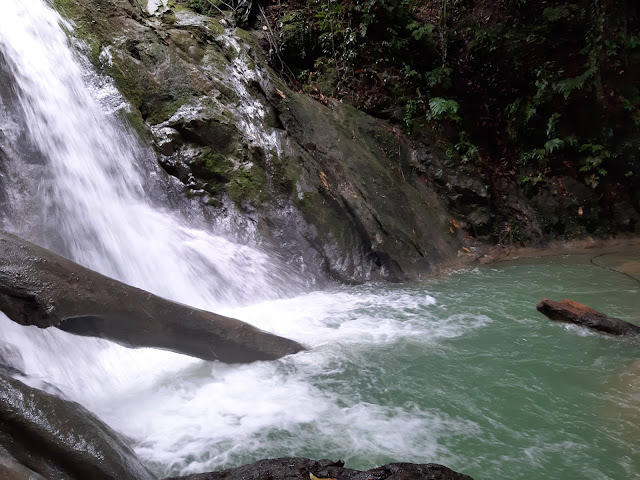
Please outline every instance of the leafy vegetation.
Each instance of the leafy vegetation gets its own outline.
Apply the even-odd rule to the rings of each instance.
[[[627,0],[421,0],[282,0],[261,5],[259,20],[268,38],[264,46],[277,70],[288,80],[293,88],[307,92],[326,104],[327,97],[334,97],[396,124],[417,139],[435,132],[453,162],[486,181],[494,200],[492,217],[498,225],[514,223],[500,199],[509,195],[494,178],[507,178],[533,197],[544,187],[556,192],[557,178],[571,177],[590,189],[607,212],[619,198],[631,198],[640,185],[640,4]],[[193,8],[211,14],[212,0],[187,0]]]
[[[640,7],[631,1],[591,0],[348,0],[299,0],[295,3],[272,3],[266,8],[281,49],[287,50],[291,43],[280,19],[294,11],[306,29],[304,59],[289,54],[286,68],[293,86],[314,94],[337,97],[375,115],[397,122],[410,135],[419,136],[426,125],[435,130],[453,158],[486,178],[510,177],[531,195],[555,178],[569,176],[584,184],[605,202],[631,195],[640,185]],[[499,198],[505,194],[494,187],[493,196]]]

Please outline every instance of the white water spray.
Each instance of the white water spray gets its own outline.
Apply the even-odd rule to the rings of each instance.
[[[293,281],[282,266],[261,251],[235,243],[179,220],[175,214],[154,206],[148,194],[149,184],[162,176],[147,152],[118,123],[114,113],[123,101],[109,82],[99,81],[70,47],[64,30],[72,28],[41,0],[4,0],[0,17],[0,52],[6,61],[5,72],[14,80],[10,99],[0,99],[0,147],[14,163],[3,183],[17,188],[9,189],[10,228],[28,238],[56,250],[93,269],[174,300],[236,316],[316,348],[311,352],[277,361],[240,366],[228,366],[150,349],[131,350],[98,340],[74,337],[63,332],[17,326],[0,313],[0,329],[4,341],[20,351],[27,382],[44,389],[50,382],[134,440],[136,452],[161,475],[206,471],[279,454],[335,455],[346,459],[366,455],[374,462],[384,460],[447,460],[451,455],[437,438],[446,435],[478,435],[475,423],[428,408],[363,401],[358,387],[359,376],[349,372],[362,355],[409,337],[425,342],[453,338],[491,323],[484,316],[434,318],[430,310],[437,303],[434,297],[342,292],[316,293],[287,300],[272,300],[290,295]],[[272,149],[274,138],[244,122],[246,133]],[[241,112],[244,120],[256,113],[255,105],[249,103]],[[162,2],[148,1],[150,11]]]
[[[264,253],[182,223],[172,214],[152,206],[143,186],[152,182],[142,176],[158,177],[161,173],[134,137],[117,124],[115,116],[106,114],[101,104],[117,104],[118,94],[108,82],[98,86],[92,80],[92,74],[78,60],[61,26],[70,29],[60,16],[40,0],[25,2],[11,0],[5,3],[0,18],[0,46],[17,85],[14,89],[29,141],[45,160],[44,177],[35,182],[31,198],[38,198],[35,215],[42,223],[39,235],[25,228],[15,218],[14,227],[20,234],[65,254],[82,265],[168,298],[204,308],[277,297],[295,290],[295,279],[288,277],[284,268]],[[16,143],[25,140],[8,137]]]

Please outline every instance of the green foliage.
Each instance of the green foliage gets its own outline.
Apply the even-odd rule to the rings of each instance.
[[[414,122],[414,119],[418,116],[418,112],[422,112],[426,109],[425,100],[418,88],[416,92],[416,97],[410,99],[405,103],[404,114],[403,120],[408,130],[411,130]]]
[[[434,27],[428,24],[424,25],[410,21],[409,0],[376,0],[340,2],[336,0],[309,0],[309,6],[315,10],[315,20],[319,33],[319,40],[323,53],[334,60],[337,66],[346,71],[362,56],[375,55],[375,61],[394,62],[406,55],[406,50],[409,45],[409,39],[427,41],[431,39]]]
[[[407,29],[415,40],[420,40],[424,37],[431,39],[433,39],[434,34],[435,30],[435,25],[428,23],[423,24],[423,23],[414,20],[407,25]]]
[[[554,91],[563,95],[564,99],[568,100],[569,96],[575,91],[581,90],[587,85],[587,81],[593,76],[595,72],[595,68],[590,68],[581,75],[576,77],[569,78],[556,82],[553,86]]]
[[[475,163],[479,156],[479,150],[478,146],[472,143],[469,136],[466,131],[462,131],[459,135],[458,141],[454,147],[460,156],[461,161],[464,163],[470,162]]]
[[[571,14],[567,6],[562,5],[555,7],[548,7],[543,10],[543,16],[544,20],[548,22],[553,23],[569,18]]]
[[[599,184],[601,177],[605,176],[607,172],[603,165],[605,161],[614,155],[602,145],[588,143],[581,145],[579,151],[587,155],[580,159],[580,172],[586,173],[585,180],[586,184],[595,189]]]
[[[295,73],[303,84],[313,79],[319,86],[318,74],[337,77],[336,96],[385,114],[399,109],[388,108],[391,101],[404,110],[392,119],[416,134],[415,125],[430,123],[453,156],[464,162],[475,162],[482,151],[482,161],[477,164],[486,176],[499,172],[517,175],[522,185],[537,186],[548,176],[571,175],[600,190],[606,178],[608,184],[618,182],[640,187],[640,87],[636,81],[640,66],[640,6],[633,2],[514,0],[498,2],[387,0],[306,0],[324,67],[308,63]]]
[[[561,117],[561,114],[557,112],[554,112],[550,117],[547,123],[547,127],[546,132],[547,137],[550,137],[555,131],[557,123]]]
[[[452,72],[451,68],[443,65],[432,70],[426,72],[425,76],[426,84],[431,88],[439,87],[445,90],[451,87],[452,83],[451,76]]]
[[[544,148],[546,154],[551,154],[556,150],[558,150],[564,147],[564,141],[556,137],[549,140],[545,143]]]
[[[460,107],[458,102],[452,99],[447,99],[439,97],[435,97],[428,100],[429,108],[427,112],[427,119],[432,120],[441,120],[448,119],[457,122],[461,120],[457,113]]]
[[[545,180],[542,172],[538,172],[537,174],[524,174],[519,177],[519,184],[525,187],[530,187],[528,186],[534,187]]]
[[[204,15],[210,15],[216,10],[214,5],[211,0],[187,0],[187,6],[194,11]]]

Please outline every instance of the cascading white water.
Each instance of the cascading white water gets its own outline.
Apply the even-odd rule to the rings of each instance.
[[[0,23],[0,45],[15,83],[14,92],[29,142],[39,153],[45,165],[37,182],[31,184],[35,191],[14,193],[14,198],[27,195],[35,205],[35,219],[14,219],[13,228],[23,235],[62,253],[90,268],[168,298],[204,308],[281,296],[295,290],[295,278],[287,276],[276,260],[253,248],[232,243],[224,238],[182,223],[172,214],[151,205],[144,186],[153,182],[143,176],[157,177],[160,173],[135,138],[118,124],[112,104],[118,104],[118,92],[107,82],[99,83],[69,46],[67,36],[61,27],[72,28],[41,0],[26,2],[11,0],[4,3]],[[11,129],[6,130],[5,143],[25,143],[25,138],[11,138]],[[42,222],[37,231],[29,227],[37,221]],[[111,105],[111,116],[105,110],[104,105]]]
[[[171,179],[158,169],[155,159],[119,121],[116,111],[126,105],[109,80],[95,76],[86,60],[69,44],[72,27],[43,0],[7,0],[0,16],[0,73],[6,81],[0,96],[0,154],[4,153],[9,165],[0,165],[1,184],[5,189],[5,227],[95,270],[170,299],[215,311],[252,302],[290,295],[300,289],[301,282],[277,258],[258,249],[237,243],[206,230],[196,219],[194,226],[154,203],[150,191],[154,184],[167,189]],[[75,337],[59,331],[17,326],[0,312],[1,341],[19,351],[26,382],[45,389],[49,383],[60,387],[67,396],[81,402],[116,425],[129,423],[115,404],[128,411],[126,402],[177,372],[207,363],[174,353],[146,349],[130,350],[101,340]],[[146,438],[148,431],[128,432],[139,439]]]
[[[69,46],[63,28],[71,28],[42,0],[3,0],[0,15],[0,81],[0,117],[0,188],[0,199],[7,207],[0,217],[8,228],[97,270],[173,299],[232,315],[308,345],[314,349],[276,361],[231,366],[149,349],[131,350],[99,340],[75,337],[57,330],[18,326],[0,312],[0,337],[20,355],[0,351],[27,374],[23,381],[44,389],[55,388],[84,405],[132,440],[136,452],[160,477],[229,467],[266,457],[293,455],[345,459],[349,467],[368,468],[390,461],[439,462],[484,478],[637,478],[640,466],[632,455],[640,437],[637,378],[615,374],[637,359],[637,346],[539,320],[532,306],[553,285],[554,294],[603,302],[603,309],[631,319],[637,312],[637,285],[625,277],[568,259],[555,259],[538,269],[525,265],[470,271],[423,286],[372,286],[311,293],[289,298],[292,280],[284,268],[263,252],[237,244],[181,220],[152,201],[153,184],[168,186],[148,153],[118,123],[114,113],[123,101],[109,82],[97,78]],[[246,132],[261,142],[278,141],[244,125]],[[240,110],[243,122],[256,111],[251,104]],[[149,12],[166,2],[148,0]]]
[[[3,149],[13,161],[22,161],[6,185],[24,185],[31,192],[8,191],[13,213],[8,225],[22,235],[56,249],[91,268],[172,299],[240,317],[259,326],[316,347],[332,342],[369,338],[379,343],[411,332],[412,327],[397,321],[376,321],[367,315],[352,317],[348,313],[372,302],[367,296],[317,294],[287,301],[257,302],[290,293],[293,279],[264,253],[180,223],[173,214],[153,206],[145,191],[149,182],[143,175],[159,175],[136,140],[120,127],[112,114],[121,100],[109,83],[98,83],[69,46],[64,29],[71,28],[41,0],[7,0],[0,16],[0,49],[15,85],[11,102],[16,118],[0,113]],[[474,428],[463,422],[428,411],[358,403],[357,394],[346,410],[342,403],[348,394],[324,392],[308,380],[334,361],[336,353],[322,350],[279,362],[230,367],[149,349],[132,351],[100,340],[73,337],[65,333],[15,325],[0,313],[0,328],[4,341],[19,348],[28,382],[42,388],[51,383],[136,441],[136,451],[161,474],[201,471],[246,460],[269,444],[266,437],[300,429],[290,453],[300,453],[295,444],[320,442],[308,436],[328,436],[335,428],[351,434],[336,444],[323,442],[327,451],[347,441],[347,449],[356,450],[362,445],[379,454],[392,451],[397,459],[410,441],[427,453],[440,449],[433,441],[398,432],[393,449],[386,446],[388,435],[369,431],[390,426],[399,432]],[[254,112],[249,105],[242,120],[249,135],[273,148],[273,138],[245,123]],[[24,150],[38,152],[38,161],[30,166]],[[37,181],[29,182],[23,176],[39,171]],[[321,418],[334,419],[325,425],[312,426]],[[237,309],[250,298],[257,305]],[[27,131],[22,135],[16,121]],[[435,336],[448,332],[449,325]],[[425,306],[434,303],[428,296]]]

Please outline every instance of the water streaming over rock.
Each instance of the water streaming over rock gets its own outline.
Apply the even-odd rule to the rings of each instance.
[[[181,220],[165,192],[173,188],[152,157],[116,119],[122,100],[109,81],[96,76],[68,42],[69,26],[41,0],[4,0],[0,17],[0,177],[3,226],[100,271],[167,297],[232,315],[309,345],[314,350],[277,361],[232,367],[150,349],[131,350],[105,342],[17,325],[0,313],[3,360],[25,370],[27,383],[47,389],[49,383],[81,403],[133,440],[136,453],[161,476],[234,466],[264,457],[291,455],[343,458],[351,468],[367,468],[390,461],[440,462],[480,478],[633,478],[640,474],[640,462],[635,447],[640,440],[640,399],[635,388],[637,345],[540,320],[534,304],[545,295],[565,295],[631,321],[639,288],[627,277],[596,268],[585,259],[569,259],[460,272],[423,286],[367,286],[291,295],[292,277],[271,255],[209,232],[195,211],[188,222]],[[163,2],[148,1],[150,11]]]
[[[0,20],[0,47],[5,58],[3,104],[11,107],[11,113],[4,112],[2,148],[9,152],[26,150],[21,162],[12,157],[13,175],[7,172],[5,182],[15,214],[5,222],[20,234],[61,253],[90,268],[166,297],[204,308],[280,296],[295,290],[295,277],[282,278],[284,271],[275,259],[256,249],[241,245],[192,226],[152,202],[153,189],[163,178],[150,152],[144,149],[132,134],[118,123],[117,110],[123,107],[123,100],[109,81],[96,76],[69,46],[66,32],[72,28],[41,0],[31,2],[8,1]],[[32,170],[25,179],[23,165]],[[19,191],[12,187],[21,183]]]

